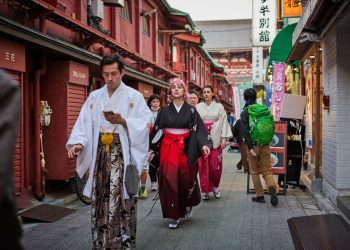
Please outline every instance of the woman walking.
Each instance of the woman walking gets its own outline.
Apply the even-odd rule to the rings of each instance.
[[[209,192],[213,192],[215,198],[220,198],[221,194],[220,195],[219,187],[222,171],[222,149],[226,147],[227,139],[232,137],[232,133],[227,120],[227,115],[221,103],[216,103],[212,86],[208,85],[203,88],[203,94],[204,102],[197,104],[196,108],[200,116],[204,122],[205,126],[210,134],[213,141],[213,148],[210,157],[201,157],[198,161],[198,165],[200,177],[200,182],[203,201],[209,199]]]
[[[180,79],[174,79],[170,81],[170,85],[167,93],[170,100],[170,104],[162,108],[158,115],[156,122],[150,137],[150,145],[152,150],[157,152],[159,148],[160,161],[158,174],[159,188],[159,193],[163,216],[165,218],[170,218],[169,228],[174,229],[178,227],[179,222],[179,218],[192,217],[192,207],[200,204],[200,192],[197,177],[197,171],[195,162],[202,153],[207,157],[210,153],[211,141],[202,121],[195,108],[186,102],[187,96],[187,88],[184,82]]]

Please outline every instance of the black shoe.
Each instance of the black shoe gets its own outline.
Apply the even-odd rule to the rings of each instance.
[[[236,165],[237,170],[241,170],[242,168],[242,160],[240,160]]]
[[[265,201],[264,196],[255,196],[257,197],[252,197],[252,201],[254,202],[261,203],[265,203]]]
[[[270,196],[270,201],[271,205],[276,206],[277,206],[278,202],[278,196],[277,198],[276,188],[272,186],[268,188],[269,192],[271,197]]]

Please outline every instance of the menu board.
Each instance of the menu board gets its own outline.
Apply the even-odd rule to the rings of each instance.
[[[275,124],[275,133],[271,143],[270,149],[271,151],[271,160],[272,170],[273,174],[285,174],[286,172],[286,158],[287,136],[287,124],[286,122],[276,121]]]

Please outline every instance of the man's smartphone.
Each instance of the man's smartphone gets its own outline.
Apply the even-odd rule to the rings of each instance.
[[[113,115],[114,115],[114,112],[112,111],[103,111],[104,114],[108,116]]]

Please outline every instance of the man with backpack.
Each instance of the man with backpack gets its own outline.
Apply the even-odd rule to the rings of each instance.
[[[244,90],[244,98],[246,102],[244,109],[241,114],[241,118],[243,137],[246,143],[248,150],[248,156],[249,168],[256,194],[256,197],[252,197],[252,202],[265,203],[264,194],[264,190],[261,183],[259,174],[262,174],[271,197],[270,201],[273,206],[278,205],[278,199],[277,195],[278,191],[278,187],[271,171],[270,149],[269,145],[274,135],[274,121],[271,112],[267,106],[256,104],[256,91],[252,88]]]

